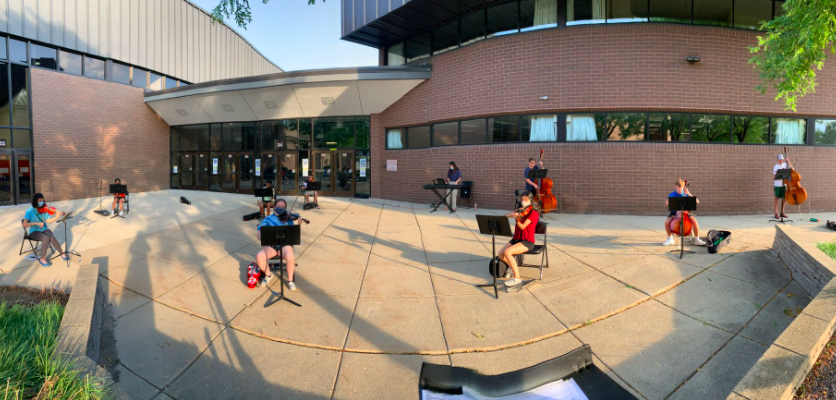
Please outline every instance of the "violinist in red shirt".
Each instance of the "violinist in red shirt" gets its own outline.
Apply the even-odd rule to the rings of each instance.
[[[113,194],[114,199],[113,200],[112,208],[116,213],[118,210],[118,215],[123,215],[124,206],[126,199],[126,194]],[[114,182],[116,185],[121,184],[121,180],[117,177]],[[117,211],[117,203],[119,208]]]
[[[498,258],[509,266],[514,276],[505,282],[506,286],[510,287],[517,286],[523,282],[520,278],[519,269],[514,256],[520,254],[526,253],[534,248],[536,227],[539,221],[539,213],[536,208],[536,204],[534,201],[534,194],[527,190],[521,197],[521,201],[522,208],[506,215],[509,218],[513,217],[516,221],[514,235],[511,241],[502,247],[497,254]]]

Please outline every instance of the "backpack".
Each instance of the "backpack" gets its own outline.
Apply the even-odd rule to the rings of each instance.
[[[500,260],[496,257],[489,262],[489,272],[491,276],[502,277],[505,275],[507,270],[508,270],[508,266],[505,262]],[[495,265],[498,264],[498,273],[495,274]]]
[[[248,276],[247,284],[248,288],[252,289],[256,287],[261,278],[262,274],[261,270],[256,263],[250,263],[247,268],[247,278]]]

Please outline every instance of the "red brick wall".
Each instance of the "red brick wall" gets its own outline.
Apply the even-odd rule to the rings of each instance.
[[[465,180],[475,181],[474,198],[478,206],[508,208],[513,204],[513,190],[524,186],[522,176],[528,157],[536,157],[541,146],[546,150],[546,164],[555,183],[560,209],[569,212],[647,214],[664,212],[664,198],[673,188],[673,182],[680,177],[694,181],[691,190],[701,198],[701,213],[738,213],[771,212],[772,202],[771,173],[780,146],[653,143],[568,143],[477,145],[415,150],[386,151],[384,147],[385,128],[504,114],[611,110],[708,112],[791,115],[769,95],[760,95],[753,90],[758,83],[757,74],[747,62],[750,57],[747,47],[755,43],[756,32],[709,27],[657,24],[592,25],[526,33],[490,39],[432,58],[433,76],[381,114],[372,117],[372,144],[376,177],[372,196],[429,203],[438,199],[420,186],[444,175],[449,162],[454,160],[462,170]],[[836,171],[836,147],[791,147],[791,157],[799,160],[798,167],[811,197],[803,209],[836,210],[836,198],[825,195]],[[836,66],[829,65],[819,75],[818,91],[801,100],[797,114],[836,117]],[[386,163],[390,159],[398,159],[398,172],[386,172]],[[701,62],[692,65],[684,61],[687,56],[700,56]]]
[[[32,68],[31,97],[33,118],[35,190],[44,194],[48,199],[61,200],[98,196],[98,183],[101,178],[109,182],[118,177],[129,186],[131,193],[169,188],[169,127],[153,110],[144,103],[143,90],[129,86],[40,69]]]

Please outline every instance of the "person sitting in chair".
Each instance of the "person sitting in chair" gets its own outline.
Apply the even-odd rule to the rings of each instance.
[[[264,278],[261,283],[264,286],[268,285],[273,276],[268,266],[267,261],[277,255],[281,255],[285,262],[288,274],[288,280],[287,285],[289,290],[295,291],[296,287],[294,281],[295,259],[293,250],[293,246],[288,245],[280,249],[272,246],[263,246],[256,256],[256,263],[263,273]],[[295,225],[286,208],[288,203],[283,199],[278,199],[275,203],[274,213],[263,219],[257,228],[257,237],[261,241],[261,227],[265,226],[269,227],[274,226],[288,226]]]
[[[513,217],[516,221],[513,239],[501,248],[497,255],[499,259],[509,266],[513,274],[513,278],[506,281],[505,285],[509,287],[520,285],[522,281],[520,277],[519,270],[515,257],[516,255],[523,254],[533,249],[535,239],[536,227],[539,221],[539,213],[533,200],[535,196],[531,191],[526,191],[521,197],[521,202],[522,208],[506,215],[509,218]]]
[[[272,194],[268,197],[261,198],[256,202],[259,206],[260,210],[260,214],[262,218],[265,217],[265,209],[270,210],[273,208],[273,204],[276,197],[275,189],[272,185],[272,180],[267,180],[263,189],[267,190],[271,190]]]
[[[123,216],[124,212],[124,205],[126,201],[126,194],[122,193],[117,194],[113,194],[114,199],[113,200],[112,209],[115,214],[118,210],[118,215]],[[121,185],[121,181],[119,178],[115,178],[114,184]]]
[[[302,184],[304,192],[305,202],[306,204],[310,204],[310,197],[313,197],[313,205],[318,207],[318,196],[317,192],[312,190],[308,190],[308,186],[314,182],[314,175],[309,175],[307,181]]]
[[[662,244],[665,246],[674,245],[675,242],[671,228],[671,222],[676,218],[678,211],[671,211],[665,221],[665,230],[668,237],[666,241]],[[671,193],[668,197],[693,197],[687,186],[687,182],[679,178],[676,183],[675,191]],[[689,213],[689,217],[692,225],[692,231],[693,235],[696,239],[692,239],[693,243],[700,246],[705,245],[705,242],[699,238],[699,229],[697,221],[694,215]],[[668,205],[669,201],[666,199],[665,204]],[[697,204],[699,204],[699,199],[697,199]]]
[[[31,206],[26,212],[23,222],[23,228],[29,228],[29,236],[32,240],[42,242],[40,256],[38,260],[42,267],[46,267],[50,265],[46,258],[46,254],[51,245],[61,256],[62,260],[68,261],[68,255],[63,251],[59,242],[47,225],[61,218],[66,213],[48,209],[44,200],[44,196],[40,193],[36,193],[32,198]],[[50,218],[51,213],[55,215]]]

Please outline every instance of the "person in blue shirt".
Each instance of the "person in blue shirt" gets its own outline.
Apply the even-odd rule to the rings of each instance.
[[[264,286],[268,285],[273,276],[268,267],[267,261],[279,254],[283,256],[288,273],[288,289],[292,291],[296,290],[294,279],[295,259],[293,251],[293,246],[288,245],[280,249],[270,246],[263,246],[256,256],[256,263],[263,273],[264,278],[261,283]],[[283,199],[278,199],[275,203],[274,213],[263,219],[257,227],[257,237],[261,241],[261,228],[265,226],[290,226],[295,224],[289,217],[289,213],[286,209],[288,203]]]
[[[460,185],[462,181],[462,175],[455,162],[451,161],[450,165],[445,182],[452,185]],[[452,207],[450,211],[452,213],[456,211],[456,200],[460,189],[447,189],[447,196],[451,201],[449,202]]]
[[[693,197],[688,188],[685,180],[677,179],[675,191],[671,193],[668,197]],[[663,244],[665,246],[674,245],[675,241],[673,235],[670,225],[675,218],[678,212],[674,211],[671,211],[665,221],[665,228],[668,238]],[[697,239],[692,239],[692,243],[701,246],[706,244],[699,236],[699,227],[696,219],[693,214],[689,214],[692,225],[692,235]],[[666,199],[665,204],[668,205],[670,202]],[[697,199],[697,204],[699,204],[699,199]]]
[[[530,180],[528,177],[530,171],[533,170],[544,168],[542,161],[539,161],[539,165],[537,165],[537,161],[533,158],[529,158],[528,163],[528,167],[524,171],[524,177],[526,184],[526,190],[533,193],[536,199],[538,196],[539,187],[536,182]]]
[[[32,198],[31,207],[27,210],[23,220],[23,228],[29,228],[29,237],[33,240],[42,242],[40,258],[37,260],[44,268],[50,265],[46,258],[46,254],[51,245],[61,256],[64,261],[68,261],[68,256],[62,250],[60,243],[48,227],[48,223],[53,223],[65,214],[62,212],[55,212],[52,218],[46,209],[44,197],[41,193],[36,193]]]

